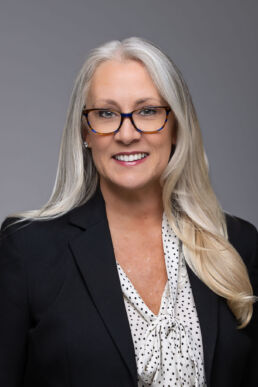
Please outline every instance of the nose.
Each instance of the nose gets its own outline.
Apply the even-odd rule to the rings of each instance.
[[[115,139],[118,141],[122,142],[127,145],[135,141],[138,141],[141,137],[141,133],[136,130],[132,123],[130,118],[125,116],[122,124],[119,130],[115,135]]]

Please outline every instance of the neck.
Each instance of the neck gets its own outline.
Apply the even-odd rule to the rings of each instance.
[[[109,220],[115,221],[122,225],[123,224],[137,224],[141,225],[148,222],[156,223],[161,221],[163,212],[162,191],[160,184],[150,187],[146,187],[136,190],[130,190],[116,187],[111,184],[103,183],[100,179],[100,186],[103,197],[105,201],[107,214]]]

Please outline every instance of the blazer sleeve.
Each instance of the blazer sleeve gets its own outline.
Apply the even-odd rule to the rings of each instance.
[[[253,290],[254,295],[258,297],[258,233],[256,227],[251,223],[241,218],[226,213],[226,216],[228,228],[229,240],[239,253],[246,265]],[[255,302],[253,306],[253,314],[250,322],[244,330],[250,338],[252,345],[252,349],[246,363],[247,365],[241,382],[241,386],[246,387],[258,387],[258,302]]]
[[[13,243],[13,236],[2,229],[9,223],[5,221],[2,226],[0,234],[0,386],[11,387],[19,387],[23,386],[23,379],[26,361],[26,335],[29,325],[29,316],[27,290],[25,260],[20,257],[18,252]]]
[[[249,332],[251,337],[253,341],[253,349],[250,356],[245,376],[243,380],[243,387],[258,387],[258,301],[255,302],[253,309],[253,315],[250,323],[248,327]],[[247,267],[249,272],[250,279],[253,287],[254,295],[258,297],[258,234],[257,230],[253,225],[252,231],[254,243],[252,248],[252,252],[250,262]]]

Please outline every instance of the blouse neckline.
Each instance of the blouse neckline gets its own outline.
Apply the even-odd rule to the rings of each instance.
[[[143,305],[141,305],[144,310],[148,312],[148,314],[152,315],[152,319],[154,319],[159,316],[165,310],[167,303],[167,299],[169,295],[169,280],[167,280],[165,285],[163,291],[161,299],[160,306],[158,314],[153,313],[152,311],[147,305],[144,301],[139,293],[121,266],[118,261],[116,261],[117,265],[120,269],[123,274],[127,279],[128,286],[130,286],[130,288],[129,292],[124,295],[129,296],[127,295],[131,293],[132,295],[132,292],[135,296],[135,299],[129,300],[133,303],[136,308],[139,305],[135,305],[136,304],[136,300],[142,304]]]

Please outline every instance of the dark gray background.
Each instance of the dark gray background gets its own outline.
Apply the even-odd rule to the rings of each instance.
[[[224,210],[258,225],[257,192],[257,152],[258,128],[257,122],[258,58],[257,53],[258,29],[257,24],[258,4],[256,0],[228,0],[222,1],[192,0],[129,0],[96,0],[92,1],[74,0],[36,0],[18,1],[1,1],[0,12],[0,112],[1,116],[0,169],[1,186],[0,195],[0,221],[11,212],[38,208],[46,202],[51,193],[55,178],[61,134],[65,121],[67,107],[75,77],[90,49],[111,39],[120,39],[131,36],[140,36],[153,41],[171,57],[181,70],[190,89],[202,129],[205,147],[209,159],[212,183],[219,200]]]

